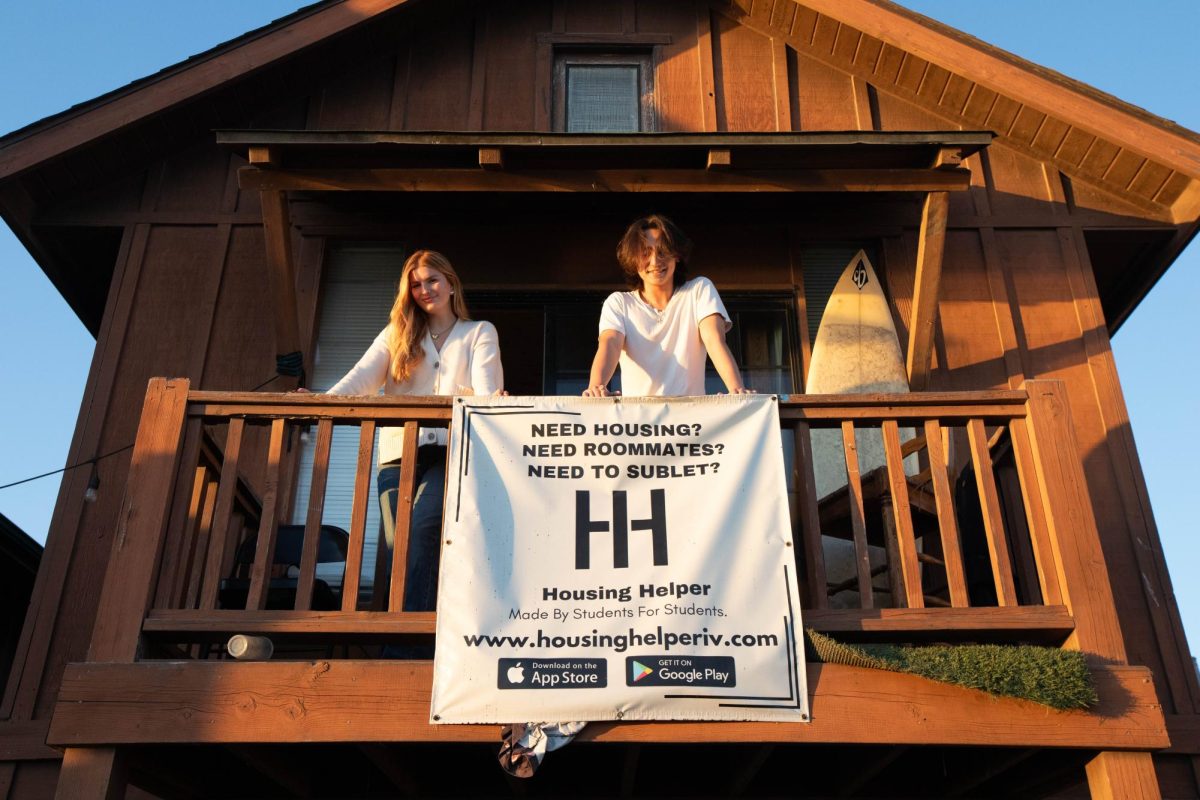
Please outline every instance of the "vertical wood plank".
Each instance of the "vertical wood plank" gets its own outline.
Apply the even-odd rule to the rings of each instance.
[[[326,418],[319,420],[316,437],[309,502],[303,539],[300,568],[295,605],[295,610],[310,610],[314,588],[315,571],[319,549],[322,519],[327,482],[333,427],[331,419]]]
[[[792,127],[791,92],[786,43],[781,37],[771,37],[771,47],[773,74],[773,82],[776,110],[776,131],[790,131]]]
[[[395,519],[389,601],[387,611],[402,611],[406,579],[409,537],[411,529],[411,523],[417,453],[418,426],[416,422],[408,421],[404,425],[400,478]]]
[[[296,472],[299,467],[300,456],[299,437],[299,428],[293,425],[286,428],[284,435],[284,448],[281,454],[281,465],[277,501],[275,506],[278,518],[284,520],[291,519],[293,515],[293,497],[296,486]]]
[[[628,34],[636,33],[637,29],[637,0],[621,0],[621,22],[622,32]]]
[[[93,748],[71,747],[65,750],[55,793],[55,800],[120,800],[125,797],[127,777],[123,757],[116,747]]]
[[[995,481],[985,425],[981,419],[970,419],[967,425],[968,438],[971,451],[985,532],[989,550],[998,603],[1001,607],[1017,605],[1010,553]]]
[[[1097,406],[1108,434],[1107,444],[1130,535],[1134,541],[1133,551],[1141,579],[1139,587],[1154,630],[1154,637],[1162,659],[1163,670],[1173,700],[1181,710],[1190,708],[1200,714],[1200,677],[1190,659],[1177,602],[1160,602],[1158,598],[1174,597],[1170,576],[1152,509],[1110,343],[1100,296],[1083,231],[1079,226],[1059,228],[1058,236],[1081,334],[1096,395]]]
[[[1029,438],[1027,423],[1025,419],[1013,419],[1009,427],[1022,498],[1030,531],[1041,594],[1045,605],[1059,605],[1063,602],[1049,533],[1037,488],[1037,478]]]
[[[178,464],[189,383],[186,379],[170,380],[155,377],[149,383],[134,447],[128,480],[98,607],[88,657],[89,662],[132,661],[136,657],[143,619],[153,594],[155,573],[160,560],[171,492]]]
[[[866,535],[865,519],[860,472],[854,426],[853,421],[847,420],[842,422],[841,426],[847,476],[848,497],[855,554],[855,560],[861,607],[865,609],[873,608],[873,594],[870,559]]]
[[[1040,579],[1021,491],[1019,478],[1015,470],[1001,464],[996,471],[996,479],[1005,518],[1008,524],[1008,536],[1012,551],[1018,602],[1023,605],[1044,604],[1039,590]]]
[[[855,76],[852,80],[852,87],[856,122],[858,130],[867,131],[875,130],[876,126],[871,107],[869,89],[866,81]]]
[[[232,575],[235,568],[238,547],[245,537],[247,526],[246,514],[239,510],[233,512],[230,517],[229,530],[225,540],[225,550],[218,576]],[[258,524],[254,524],[255,530]]]
[[[718,131],[718,126],[715,81],[715,65],[713,49],[712,12],[705,3],[696,3],[697,52],[701,82],[701,116],[704,131]]]
[[[535,69],[535,98],[534,117],[535,131],[549,131],[553,129],[552,120],[553,74],[554,61],[553,46],[548,43],[539,43],[536,48]]]
[[[180,607],[190,609],[195,607],[198,599],[206,556],[211,543],[210,536],[213,525],[215,504],[218,487],[217,481],[211,479],[212,472],[206,470],[206,483],[204,489],[204,499],[201,510],[191,557],[187,567],[188,581],[180,601]]]
[[[174,589],[178,586],[180,566],[184,557],[188,524],[196,494],[196,472],[200,459],[200,442],[203,432],[201,420],[187,420],[184,424],[184,450],[179,460],[180,470],[175,482],[174,498],[167,525],[167,541],[163,548],[162,566],[158,573],[158,586],[155,592],[155,608],[168,608],[178,594]]]
[[[1027,416],[1038,486],[1050,531],[1063,598],[1075,621],[1075,630],[1067,644],[1119,663],[1126,663],[1127,657],[1108,574],[1080,456],[1073,422],[1064,385],[1060,381],[1032,380],[1024,384],[1028,393]]]
[[[178,574],[183,557],[186,535],[189,525],[189,520],[196,497],[196,470],[200,455],[200,441],[202,434],[202,420],[186,420],[183,449],[180,462],[181,468],[177,477],[166,534],[166,539],[154,604],[156,608],[169,608],[177,594],[174,590],[178,583]]]
[[[1108,751],[1100,753],[1085,766],[1090,794],[1093,800],[1156,800],[1161,797],[1151,754],[1142,752],[1121,752]]]
[[[908,608],[924,608],[924,601],[920,570],[911,515],[907,478],[904,471],[898,425],[895,420],[885,420],[881,427],[886,456],[888,480],[891,497],[891,506],[898,544],[905,602]]]
[[[807,298],[805,290],[803,257],[802,252],[802,238],[792,225],[788,227],[789,248],[789,264],[797,317],[797,330],[800,343],[801,367],[801,382],[798,388],[802,393],[807,385],[809,365],[811,360],[811,340],[807,319]]]
[[[406,126],[407,103],[409,88],[410,62],[413,48],[410,36],[406,31],[398,47],[393,76],[393,84],[389,110],[389,129],[395,131],[404,130]]]
[[[165,579],[170,583],[165,608],[181,608],[182,598],[186,591],[190,569],[195,557],[196,539],[199,530],[206,489],[209,481],[208,470],[206,466],[198,466],[192,472],[192,486],[185,524],[178,538],[177,560],[169,574],[164,571],[160,580]]]
[[[907,351],[906,364],[911,390],[918,391],[924,390],[928,383],[934,335],[937,319],[942,264],[949,204],[949,192],[931,192],[926,196],[921,217],[912,313]]]
[[[274,328],[276,354],[283,355],[298,351],[300,347],[300,341],[291,240],[291,229],[286,192],[269,190],[260,192],[268,266],[267,275],[272,301],[270,305]],[[297,386],[297,378],[283,378],[283,385],[290,387]]]
[[[900,546],[896,526],[894,509],[889,505],[885,504],[881,506],[882,523],[887,563],[887,570],[888,582],[893,606],[899,608],[906,607],[905,581],[900,553]]]
[[[470,92],[467,117],[467,129],[475,131],[483,129],[484,105],[487,77],[488,31],[488,4],[478,4],[475,8],[475,32],[472,47],[472,64],[470,82]]]
[[[824,561],[813,464],[810,427],[807,423],[799,422],[794,429],[794,443],[795,477],[802,532],[806,580],[809,590],[809,607],[819,609],[826,608],[828,604],[826,571]]]
[[[252,567],[246,605],[247,610],[261,610],[265,608],[268,597],[274,554],[277,527],[282,453],[286,422],[282,419],[274,419],[271,424],[262,505],[262,515],[258,530],[255,557]]]
[[[933,487],[947,580],[952,607],[968,607],[969,601],[961,550],[961,543],[953,503],[953,494],[949,483],[947,463],[940,422],[936,420],[927,420],[924,427],[931,479]]]
[[[244,418],[230,418],[227,431],[224,456],[220,474],[214,511],[214,525],[204,571],[204,578],[198,603],[200,609],[215,609],[220,582],[226,575],[225,555],[229,545],[232,522],[233,505],[238,483],[238,465],[244,427]]]
[[[367,504],[370,500],[370,477],[374,447],[375,425],[374,420],[363,420],[360,427],[360,440],[359,444],[348,551],[343,585],[342,610],[351,611],[356,609],[358,596],[365,538],[365,527],[367,512]]]

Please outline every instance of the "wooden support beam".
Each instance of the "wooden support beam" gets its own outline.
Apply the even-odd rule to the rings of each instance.
[[[731,764],[729,781],[726,796],[737,797],[742,796],[758,775],[767,761],[775,751],[776,744],[765,744],[756,748],[750,753],[742,756],[737,764]]]
[[[923,392],[928,382],[938,308],[940,279],[942,266],[949,201],[948,192],[934,192],[928,193],[923,208],[920,226],[912,313],[906,362],[911,390]]]
[[[62,758],[61,753],[45,744],[48,727],[48,722],[44,720],[35,721],[10,721],[0,722],[0,762],[13,761],[57,760]],[[6,796],[0,793],[0,797]]]
[[[392,785],[401,796],[420,796],[419,786],[411,771],[405,767],[403,751],[399,748],[379,743],[366,743],[359,745],[359,750],[371,763]]]
[[[960,146],[948,146],[940,148],[935,158],[932,166],[936,169],[956,169],[961,167],[964,159],[964,148]]]
[[[1063,600],[1075,619],[1076,631],[1069,643],[1081,650],[1120,663],[1126,663],[1126,652],[1091,501],[1064,384],[1058,381],[1034,380],[1023,384],[1028,392],[1028,430],[1037,471],[1036,487],[1045,510],[1050,541]]]
[[[248,636],[267,636],[273,639],[296,638],[315,638],[338,639],[396,636],[403,633],[432,633],[437,630],[437,616],[432,612],[410,612],[402,614],[381,614],[356,610],[338,610],[334,612],[309,612],[305,610],[247,610],[222,608],[211,610],[153,610],[147,615],[142,630],[165,641],[173,637],[190,642],[221,642],[234,633],[244,633]]]
[[[250,164],[258,166],[279,166],[278,151],[270,146],[266,145],[250,145],[248,148],[247,159]]]
[[[261,193],[261,201],[268,270],[267,275],[270,292],[276,355],[288,355],[300,351],[300,339],[291,238],[291,227],[286,194],[283,190],[265,189]]]
[[[115,747],[86,748],[71,747],[66,750],[59,774],[55,796],[56,800],[120,800],[125,797],[127,775],[124,759]]]
[[[1005,754],[998,757],[984,768],[979,765],[972,765],[965,776],[948,785],[945,794],[952,797],[975,796],[979,787],[1027,760],[1038,751],[1028,750],[998,751]],[[996,751],[989,751],[990,754]]]
[[[1174,754],[1181,754],[1193,756],[1200,756],[1200,715],[1194,714],[1173,714],[1166,717],[1167,725],[1171,741],[1171,747],[1167,752]]]
[[[709,148],[707,156],[706,169],[710,170],[719,169],[725,169],[732,166],[732,151],[728,148]]]
[[[261,746],[249,748],[236,746],[227,748],[231,755],[252,770],[285,791],[287,796],[301,798],[312,797],[312,771],[311,760],[291,757],[284,749],[279,747]]]
[[[270,192],[276,229],[286,222],[281,193],[287,191],[590,192],[830,192],[949,192],[969,189],[969,170],[917,169],[809,169],[758,171],[751,170],[627,169],[575,169],[513,171],[465,169],[264,169],[246,166],[239,171],[239,184],[242,189],[263,191],[265,219]]]
[[[1075,629],[1069,612],[1062,606],[1016,606],[1006,607],[913,609],[895,608],[869,609],[804,609],[804,626],[854,641],[931,639],[1000,640],[1020,639],[1059,644]],[[435,633],[436,619],[434,612],[406,612],[402,614],[383,614],[366,611],[251,611],[217,609],[213,610],[150,610],[142,628],[145,634],[166,641],[224,641],[232,633],[267,636],[274,640],[297,639],[315,640],[364,639]]]
[[[165,528],[179,462],[189,383],[186,379],[153,378],[149,383],[135,440],[130,469],[104,582],[96,609],[96,620],[87,657],[92,662],[133,661],[138,655],[142,622],[154,596],[155,579],[162,553]]]
[[[905,608],[804,610],[803,620],[806,627],[849,641],[917,641],[924,640],[993,641],[1032,640],[1053,644],[1061,643],[1074,629],[1068,610],[1061,606],[1014,606],[1005,608],[994,607],[909,609]]]
[[[499,147],[480,147],[478,151],[478,160],[480,168],[487,170],[500,170],[504,169],[504,155],[503,150]]]
[[[859,762],[853,775],[848,776],[840,787],[839,795],[844,797],[857,795],[861,789],[885,770],[898,759],[909,752],[910,748],[901,746],[886,749],[883,753],[878,753],[871,759]]]
[[[641,745],[633,742],[626,747],[621,770],[620,797],[632,797],[635,791],[641,751]]]
[[[340,660],[307,662],[146,661],[135,664],[71,664],[66,669],[47,740],[54,746],[116,745],[142,743],[251,743],[496,741],[497,725],[430,725],[431,661]],[[807,672],[813,718],[810,724],[678,722],[592,723],[578,736],[581,741],[618,742],[771,742],[1035,747],[1099,749],[1157,749],[1170,744],[1149,669],[1098,664],[1092,668],[1100,703],[1092,710],[1057,712],[1031,702],[1000,698],[910,675],[838,665],[810,664]]]
[[[1161,797],[1151,754],[1143,752],[1109,752],[1100,752],[1086,767],[1089,789],[1093,800],[1156,800]]]

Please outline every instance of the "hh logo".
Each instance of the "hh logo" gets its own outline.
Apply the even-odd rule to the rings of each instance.
[[[649,531],[651,535],[654,565],[661,566],[668,564],[665,500],[665,490],[656,488],[650,492],[650,518],[629,521],[627,491],[613,491],[612,496],[612,521],[592,520],[590,491],[582,490],[576,492],[576,546],[575,569],[590,569],[590,553],[591,533],[612,533],[613,568],[627,568],[629,564],[629,531]]]

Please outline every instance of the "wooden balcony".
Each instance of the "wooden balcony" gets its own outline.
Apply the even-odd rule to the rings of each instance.
[[[371,398],[189,391],[187,381],[155,379],[147,391],[122,513],[87,662],[68,666],[47,740],[67,749],[63,783],[90,774],[90,757],[167,744],[263,745],[332,743],[496,742],[495,726],[441,726],[428,724],[431,663],[380,659],[380,646],[432,635],[435,614],[398,611],[402,586],[386,586],[382,569],[369,593],[359,580],[364,553],[377,546],[377,531],[367,529],[367,507],[377,501],[369,478],[377,427],[404,426],[406,453],[415,453],[418,426],[449,425],[449,398]],[[792,495],[805,625],[846,640],[1032,642],[1085,650],[1091,658],[1101,704],[1092,710],[1061,712],[894,673],[809,663],[812,724],[724,723],[599,723],[588,726],[580,741],[639,743],[785,743],[832,746],[1020,748],[1028,756],[1049,748],[1077,767],[1100,751],[1148,751],[1169,745],[1148,669],[1127,664],[1064,390],[1056,381],[1031,381],[1022,390],[944,394],[791,397],[779,403],[792,473]],[[344,571],[333,581],[318,580],[319,536],[334,427],[358,429],[356,476]],[[222,645],[233,634],[267,635],[277,645],[274,659],[256,663],[229,660]],[[299,559],[288,576],[273,560],[279,521],[287,516],[305,522]],[[308,508],[292,508],[301,430],[307,430],[314,463]],[[831,440],[841,449],[843,473],[834,490],[820,489],[813,444],[828,455]],[[403,577],[407,527],[401,512],[391,574]],[[413,471],[401,474],[400,507],[412,501]],[[882,464],[858,455],[875,440]],[[242,580],[238,601],[223,590]],[[238,571],[237,552],[254,554]]]

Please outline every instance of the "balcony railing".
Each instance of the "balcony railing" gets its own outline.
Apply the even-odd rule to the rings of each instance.
[[[1046,504],[1075,502],[1053,492],[1038,467],[1033,444],[1030,395],[1025,390],[911,395],[793,396],[779,407],[792,481],[790,489],[806,625],[849,638],[1013,640],[1062,643],[1075,629],[1060,588],[1061,570]],[[154,474],[162,526],[149,579],[155,589],[136,625],[153,645],[141,655],[218,657],[220,645],[232,634],[269,635],[279,644],[344,645],[333,653],[347,657],[371,656],[373,646],[390,639],[434,633],[433,613],[401,611],[414,470],[402,470],[396,538],[391,570],[377,568],[372,592],[361,584],[364,554],[379,547],[378,531],[367,529],[368,506],[377,502],[370,478],[376,430],[385,426],[402,426],[408,464],[416,448],[417,428],[450,424],[449,398],[350,398],[316,395],[189,392],[181,382],[170,383],[184,394],[153,457],[170,475]],[[333,432],[338,425],[358,430],[354,494],[349,521],[322,519]],[[301,430],[314,455],[307,508],[292,509]],[[319,552],[330,549],[322,522],[345,525],[344,561],[318,569]],[[154,399],[168,384],[153,384],[142,428],[156,424]],[[1054,431],[1056,454],[1067,455],[1071,431]],[[130,496],[146,495],[149,486],[130,485]],[[302,522],[282,530],[279,521],[289,516]],[[1062,403],[1058,385],[1043,384]]]
[[[448,398],[372,398],[190,391],[186,381],[154,379],[148,390],[88,659],[66,670],[48,741],[57,745],[94,747],[153,742],[325,742],[494,740],[494,728],[428,725],[430,663],[380,659],[379,645],[432,636],[435,614],[400,611],[414,470],[403,469],[390,586],[379,575],[370,593],[360,583],[364,552],[378,546],[377,531],[368,529],[367,508],[378,501],[369,479],[377,428],[403,426],[405,464],[414,464],[418,426],[450,425]],[[995,700],[903,675],[836,665],[809,665],[814,718],[810,725],[639,723],[590,725],[583,738],[611,741],[781,741],[1146,749],[1166,746],[1166,736],[1148,670],[1127,664],[1064,388],[1054,381],[1030,381],[1022,390],[908,395],[794,396],[778,404],[788,458],[805,624],[844,639],[1042,642],[1090,652],[1101,705],[1090,712],[1061,712],[1048,724],[1046,710],[1028,703]],[[358,429],[352,511],[336,575],[323,565],[323,510],[334,428]],[[234,663],[221,647],[234,634],[267,635],[278,647],[271,663]],[[292,509],[301,429],[309,429],[313,476],[306,507]],[[291,545],[276,547],[287,516],[302,521]]]

